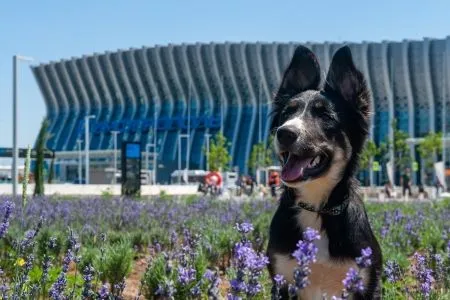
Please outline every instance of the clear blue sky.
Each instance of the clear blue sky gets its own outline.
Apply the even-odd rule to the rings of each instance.
[[[1,102],[0,117],[0,147],[11,147],[12,143],[12,90],[12,54],[20,54],[34,57],[39,62],[43,62],[109,50],[169,43],[224,41],[296,41],[300,42],[315,41],[369,41],[419,39],[426,37],[443,38],[450,34],[450,1],[381,0],[373,1],[349,0],[295,1],[235,0],[214,1],[200,0],[160,0],[96,1],[78,0],[66,1],[46,0],[32,1],[13,0],[0,2],[0,98]],[[40,123],[46,112],[42,96],[28,66],[24,63],[20,69],[19,94],[20,106],[19,146],[23,147],[34,143]]]

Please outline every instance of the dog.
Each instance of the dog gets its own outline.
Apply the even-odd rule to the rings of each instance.
[[[339,49],[334,55],[324,83],[321,82],[321,70],[316,56],[306,47],[298,45],[285,72],[280,86],[274,98],[271,129],[275,132],[274,147],[282,165],[281,178],[284,188],[278,207],[271,221],[267,254],[269,258],[269,272],[272,278],[277,274],[283,275],[287,282],[293,283],[293,273],[297,264],[292,255],[305,229],[309,227],[317,230],[321,236],[320,240],[315,241],[318,251],[315,262],[310,265],[311,273],[308,277],[310,284],[305,288],[298,291],[297,298],[302,299],[321,299],[341,296],[343,289],[343,280],[350,267],[357,269],[355,258],[361,256],[361,250],[367,247],[372,249],[372,265],[368,268],[363,269],[361,274],[364,284],[364,291],[351,295],[352,299],[381,299],[381,281],[382,255],[380,247],[372,230],[362,201],[358,193],[359,184],[355,176],[358,169],[358,159],[367,138],[370,121],[370,95],[363,74],[355,67],[350,49],[347,45]],[[281,299],[288,299],[288,289],[286,284],[281,291]]]

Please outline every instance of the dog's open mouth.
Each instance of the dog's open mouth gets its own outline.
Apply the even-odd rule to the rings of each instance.
[[[306,180],[310,178],[319,176],[326,170],[329,164],[330,159],[328,155],[324,154],[320,154],[313,156],[301,156],[294,154],[290,152],[281,153],[283,164],[281,175],[281,179],[286,182],[293,182]]]

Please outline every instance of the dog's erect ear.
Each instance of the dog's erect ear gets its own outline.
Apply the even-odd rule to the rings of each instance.
[[[369,107],[370,95],[363,74],[358,70],[356,68],[353,61],[351,51],[348,46],[344,46],[337,51],[334,55],[327,75],[324,90],[329,93],[336,94],[341,98],[354,104],[366,118],[369,114]]]
[[[292,59],[287,69],[284,74],[279,93],[287,94],[292,96],[306,90],[317,89],[320,83],[320,67],[317,59],[313,52],[306,47],[300,45],[296,49]]]
[[[306,47],[300,45],[296,49],[289,65],[285,72],[273,105],[271,131],[281,124],[279,124],[279,115],[289,98],[304,91],[309,90],[318,89],[321,81],[320,71],[320,67],[317,59],[313,52]]]

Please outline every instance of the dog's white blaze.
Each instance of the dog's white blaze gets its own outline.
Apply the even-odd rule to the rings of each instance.
[[[294,127],[300,131],[301,132],[305,131],[305,126],[304,122],[301,117],[296,117],[294,118],[289,120],[284,123],[283,126],[290,126]]]

